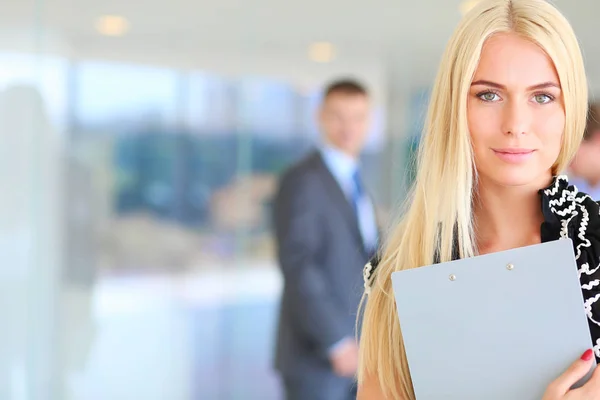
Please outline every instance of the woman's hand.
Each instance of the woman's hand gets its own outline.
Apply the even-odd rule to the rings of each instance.
[[[542,400],[600,400],[600,368],[596,368],[590,380],[583,386],[579,388],[571,390],[571,387],[581,379],[589,372],[593,362],[592,361],[594,355],[592,350],[588,350],[576,361],[559,377],[549,385]]]

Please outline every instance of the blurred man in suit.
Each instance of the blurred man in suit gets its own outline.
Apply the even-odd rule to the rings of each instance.
[[[584,135],[584,139],[570,167],[569,176],[570,180],[579,190],[588,193],[594,200],[600,200],[600,103],[590,104],[588,115],[586,130]]]
[[[370,101],[368,92],[361,84],[351,80],[340,80],[329,85],[325,91],[318,119],[323,138],[321,146],[287,171],[282,177],[275,201],[274,216],[279,264],[283,273],[285,285],[281,304],[276,355],[276,366],[282,376],[287,400],[347,400],[356,398],[354,378],[357,366],[358,348],[355,338],[355,326],[357,310],[362,293],[362,268],[377,249],[378,235],[374,206],[360,178],[359,157],[369,131]]]

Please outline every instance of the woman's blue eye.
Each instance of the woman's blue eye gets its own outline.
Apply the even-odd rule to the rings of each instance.
[[[495,101],[499,97],[496,93],[490,92],[486,92],[479,95],[479,96],[482,100],[487,102],[491,102]]]
[[[534,100],[539,104],[545,104],[550,102],[554,99],[551,96],[543,94],[539,94],[534,96]]]

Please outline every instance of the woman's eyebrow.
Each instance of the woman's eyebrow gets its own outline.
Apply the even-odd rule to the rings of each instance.
[[[551,81],[547,81],[542,83],[531,86],[526,89],[530,91],[533,90],[537,90],[544,89],[552,87],[559,89],[561,89],[560,85],[555,82]],[[507,86],[487,80],[478,80],[473,82],[472,82],[471,86],[481,85],[488,86],[504,90],[505,90]]]

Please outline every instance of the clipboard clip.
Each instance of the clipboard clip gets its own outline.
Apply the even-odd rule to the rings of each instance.
[[[514,264],[510,263],[506,265],[506,269],[509,271],[513,271],[515,267]],[[457,279],[456,275],[455,274],[451,274],[450,276],[449,274],[449,280],[452,281],[456,281]]]

